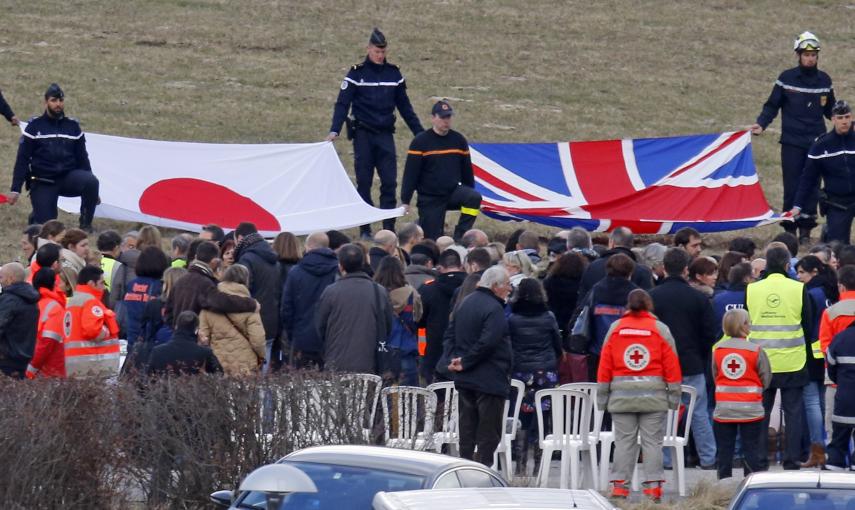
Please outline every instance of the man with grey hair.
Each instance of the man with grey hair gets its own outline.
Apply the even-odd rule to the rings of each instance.
[[[589,262],[598,258],[599,256],[596,251],[593,250],[593,245],[590,233],[582,227],[574,227],[567,232],[566,237],[567,250],[577,252],[588,258]]]
[[[0,372],[13,378],[24,379],[27,366],[34,352],[39,314],[38,302],[41,295],[30,284],[25,282],[25,270],[21,264],[14,262],[0,266],[0,285],[2,289],[0,296]]]
[[[448,369],[452,374],[458,392],[460,453],[463,458],[474,459],[476,444],[480,462],[488,466],[492,464],[493,454],[500,441],[504,422],[502,414],[505,400],[508,396],[512,355],[507,323],[504,313],[504,304],[511,290],[509,275],[502,266],[493,266],[486,270],[479,280],[476,290],[466,297],[454,314],[445,335],[444,350],[451,359]]]
[[[655,284],[660,283],[666,276],[663,262],[665,253],[668,248],[664,245],[660,243],[654,242],[645,247],[642,252],[642,263],[646,265],[651,269]]]
[[[468,250],[481,247],[486,247],[490,240],[484,231],[477,229],[470,229],[464,233],[461,239],[461,244]]]
[[[396,234],[389,230],[380,230],[373,236],[373,245],[369,251],[369,261],[371,269],[376,272],[383,258],[389,256],[393,256],[397,253],[398,245],[398,238]]]
[[[193,237],[189,234],[180,234],[174,237],[171,242],[172,253],[171,254],[172,260],[171,267],[186,268],[188,263],[187,257],[191,242],[193,241]]]
[[[651,269],[640,263],[632,250],[634,242],[634,237],[631,230],[625,227],[618,227],[609,235],[608,251],[604,252],[601,257],[593,261],[585,270],[580,284],[579,297],[583,298],[592,287],[606,276],[606,262],[613,255],[620,253],[627,255],[636,263],[631,280],[637,286],[645,290],[650,290],[653,286],[653,279]]]

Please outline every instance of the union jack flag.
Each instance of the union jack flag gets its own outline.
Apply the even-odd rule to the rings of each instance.
[[[672,233],[687,225],[703,232],[743,229],[781,220],[767,204],[752,158],[751,136],[748,131],[713,134],[662,138],[526,144],[475,143],[470,148],[477,190],[483,195],[482,209],[487,215],[502,220],[526,220],[562,228],[580,226],[591,231],[609,231],[620,226],[627,226],[637,233]]]

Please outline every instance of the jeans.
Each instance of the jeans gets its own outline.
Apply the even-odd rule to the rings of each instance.
[[[824,385],[822,382],[812,381],[803,388],[803,404],[805,411],[807,430],[811,444],[824,444],[824,428],[823,409]]]
[[[487,394],[463,388],[458,388],[459,438],[460,452],[461,458],[478,461],[487,466],[491,466],[493,462],[493,455],[500,442],[503,431],[504,418],[503,414],[505,401],[504,397]],[[475,458],[475,450],[476,444],[478,449],[478,459]]]
[[[713,466],[716,461],[716,441],[708,411],[706,383],[704,373],[683,377],[682,384],[696,388],[697,396],[692,416],[691,431],[702,466]],[[664,456],[664,462],[666,466],[671,466],[671,456],[670,449],[665,449]],[[684,397],[683,404],[688,405],[688,400]]]
[[[739,423],[730,423],[714,422],[714,428],[717,445],[717,450],[718,459],[717,463],[718,479],[728,478],[732,476],[732,469],[737,433],[742,439],[743,470],[745,476],[762,469],[761,458],[761,452],[759,451],[760,439],[762,433],[763,419],[751,422]]]

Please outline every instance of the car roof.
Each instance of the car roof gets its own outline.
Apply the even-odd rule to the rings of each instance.
[[[594,490],[575,490],[532,488],[466,488],[464,489],[442,489],[379,493],[375,498],[375,508],[390,508],[398,510],[432,510],[452,508],[456,510],[520,509],[537,510],[563,510],[574,508],[581,510],[610,510],[615,508]]]
[[[292,453],[283,458],[278,462],[309,462],[323,464],[331,464],[354,467],[362,467],[371,469],[391,471],[428,477],[451,468],[464,467],[469,467],[483,470],[487,469],[482,464],[445,455],[427,452],[391,448],[379,446],[345,445],[331,445],[306,448]]]
[[[744,483],[744,489],[767,488],[814,488],[818,486],[824,488],[834,488],[855,489],[855,474],[848,473],[812,470],[802,470],[798,471],[768,472],[752,473]]]

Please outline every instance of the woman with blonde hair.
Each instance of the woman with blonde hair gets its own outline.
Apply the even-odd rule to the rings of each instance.
[[[200,315],[199,332],[200,342],[204,345],[209,345],[220,362],[226,375],[233,376],[253,375],[259,373],[266,355],[266,336],[259,311],[222,313],[207,309],[203,300],[203,309]],[[248,288],[250,276],[249,270],[244,265],[234,264],[226,270],[222,281],[218,285],[218,290],[224,293],[249,298],[250,292]]]
[[[531,260],[527,254],[520,250],[505,253],[502,259],[502,264],[510,276],[510,283],[515,290],[521,281],[525,278],[532,276],[535,268]]]
[[[768,357],[760,346],[747,340],[750,330],[749,313],[744,309],[738,308],[726,311],[722,323],[725,339],[715,345],[713,350],[712,375],[715,382],[715,396],[716,404],[713,416],[717,450],[717,467],[719,479],[731,477],[736,437],[740,434],[745,477],[752,472],[762,470],[760,449],[765,412],[763,405],[763,392],[771,384],[772,375]]]
[[[142,252],[147,246],[153,246],[159,249],[163,249],[162,237],[161,233],[157,227],[150,225],[144,225],[139,231],[137,239],[136,249]]]

